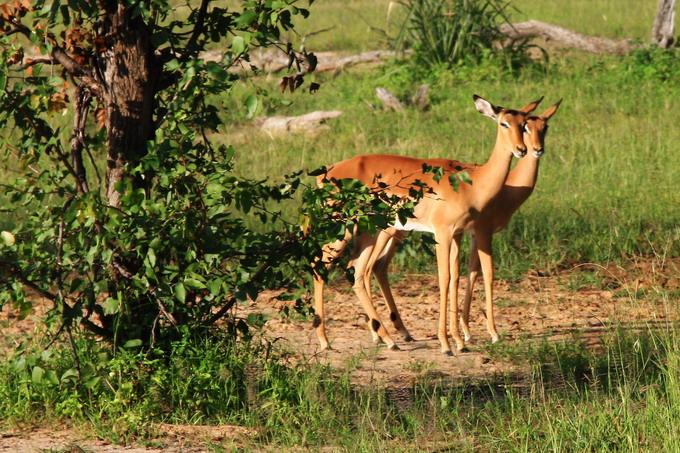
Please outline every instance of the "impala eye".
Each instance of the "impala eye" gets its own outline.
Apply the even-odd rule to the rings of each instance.
[[[501,125],[502,127],[506,128],[506,129],[510,127],[509,123],[505,122],[502,122]]]
[[[531,133],[530,129],[529,129],[527,124],[526,123],[523,127],[524,131],[529,134],[531,134]]]

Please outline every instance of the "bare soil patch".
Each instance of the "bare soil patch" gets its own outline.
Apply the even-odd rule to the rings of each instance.
[[[389,315],[377,288],[373,292],[380,317],[401,350],[393,351],[373,344],[360,304],[346,281],[337,282],[326,290],[327,333],[333,350],[320,351],[316,335],[309,320],[281,316],[286,305],[272,296],[262,295],[256,302],[240,308],[242,313],[263,312],[272,316],[265,326],[268,334],[309,360],[330,364],[340,369],[357,367],[351,373],[357,385],[373,383],[397,387],[410,386],[413,380],[424,373],[434,373],[463,380],[495,380],[500,376],[520,376],[527,371],[521,364],[497,361],[488,352],[491,341],[486,329],[482,283],[479,278],[471,310],[470,322],[473,338],[466,343],[467,351],[450,357],[442,354],[436,334],[439,314],[439,290],[436,275],[407,275],[392,284],[394,295],[405,325],[416,341],[404,342],[389,321]],[[545,338],[549,341],[560,341],[576,333],[588,343],[596,344],[604,334],[614,327],[633,329],[662,327],[680,320],[680,311],[677,303],[660,296],[664,292],[677,293],[680,262],[639,261],[626,269],[618,266],[584,265],[553,275],[532,271],[519,284],[495,281],[496,323],[502,342],[514,342]],[[464,281],[459,295],[462,301]]]
[[[405,324],[416,341],[406,344],[394,330],[379,295],[375,300],[381,316],[399,346],[400,351],[391,351],[373,344],[367,327],[360,314],[362,310],[348,283],[341,279],[327,289],[327,327],[333,350],[321,352],[310,319],[295,315],[283,316],[287,303],[277,299],[275,293],[262,294],[257,301],[237,308],[236,316],[245,316],[249,313],[262,312],[270,316],[265,328],[266,335],[298,354],[306,361],[330,364],[340,369],[349,369],[356,385],[383,385],[399,389],[409,387],[414,380],[426,373],[450,380],[452,376],[465,381],[496,381],[500,375],[522,376],[526,371],[521,364],[499,361],[488,353],[489,337],[486,331],[481,278],[471,312],[472,339],[468,344],[468,351],[449,357],[442,355],[436,333],[438,318],[438,287],[435,275],[404,275],[393,282],[393,291]],[[496,320],[502,343],[539,340],[560,341],[577,332],[583,339],[594,344],[614,327],[632,329],[662,328],[680,322],[680,311],[676,297],[680,289],[680,261],[639,260],[624,268],[614,265],[583,265],[551,275],[531,271],[520,283],[495,282]],[[254,434],[244,427],[216,426],[159,425],[154,428],[156,439],[145,446],[128,446],[112,445],[71,427],[33,427],[0,432],[0,452],[83,451],[100,453],[118,451],[137,453],[160,452],[168,453],[209,451],[209,444],[231,440],[238,446],[239,439]],[[12,349],[21,337],[34,334],[36,321],[46,309],[39,304],[34,314],[19,322],[9,306],[0,313],[0,355]]]

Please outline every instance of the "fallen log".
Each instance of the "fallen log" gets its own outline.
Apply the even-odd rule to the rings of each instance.
[[[325,123],[330,119],[343,115],[343,111],[316,111],[304,115],[288,117],[289,116],[259,117],[254,120],[254,125],[263,131],[273,135],[280,134],[291,134],[312,133],[331,128]]]
[[[555,25],[534,20],[530,20],[525,22],[510,24],[504,24],[499,27],[501,32],[511,39],[521,39],[538,37],[547,41],[553,41],[558,43],[563,46],[575,48],[588,52],[598,54],[617,54],[622,55],[630,52],[636,47],[630,39],[617,40],[586,35],[566,28]]]
[[[377,50],[363,52],[359,54],[347,56],[340,56],[335,52],[323,52],[315,53],[318,63],[314,72],[318,73],[332,71],[340,71],[349,67],[365,64],[381,64],[395,56],[396,52],[388,50]],[[284,52],[276,48],[270,48],[266,49],[259,49],[250,53],[249,61],[243,61],[229,70],[237,73],[250,71],[253,66],[267,73],[273,73],[285,70],[289,65],[289,58]],[[220,62],[224,56],[224,52],[220,51],[208,51],[201,54],[201,58],[207,61]]]

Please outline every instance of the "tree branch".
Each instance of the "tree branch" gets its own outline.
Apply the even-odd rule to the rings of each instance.
[[[186,46],[190,51],[195,46],[198,39],[204,32],[205,18],[207,13],[207,9],[210,2],[210,0],[202,0],[199,10],[195,25],[191,36],[188,41]]]
[[[6,263],[9,267],[10,271],[22,284],[31,289],[35,291],[43,297],[53,302],[57,301],[57,295],[53,294],[48,291],[41,288],[35,283],[30,280],[19,271],[14,264],[10,263]]]
[[[174,326],[178,326],[179,324],[177,320],[171,312],[170,312],[165,304],[158,295],[158,292],[156,288],[149,283],[149,292],[153,295],[157,302],[159,310],[168,321]],[[113,260],[113,265],[118,271],[124,277],[130,280],[134,278],[134,274],[125,266],[121,262],[116,259]]]
[[[49,62],[53,64],[55,63],[59,64],[72,76],[81,79],[98,97],[102,92],[102,87],[98,80],[94,77],[94,73],[92,67],[81,65],[68,54],[57,42],[55,37],[51,34],[47,34],[46,39],[52,44],[53,49],[49,56]],[[3,33],[4,35],[21,34],[30,39],[32,32],[30,28],[24,25],[17,20],[8,20],[0,17],[0,25],[8,25],[13,28]],[[42,58],[37,62],[48,62]]]

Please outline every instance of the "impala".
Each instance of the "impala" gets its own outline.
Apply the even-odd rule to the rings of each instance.
[[[520,160],[514,169],[510,171],[502,190],[494,200],[481,212],[474,225],[472,235],[468,273],[467,285],[462,310],[461,324],[466,340],[471,338],[469,326],[469,313],[473,290],[478,273],[481,268],[484,279],[486,306],[487,329],[494,343],[500,339],[495,326],[493,298],[493,269],[492,236],[505,228],[512,216],[532,193],[535,186],[538,174],[539,161],[544,152],[545,137],[548,129],[548,121],[556,112],[561,102],[561,100],[540,115],[528,117],[524,141],[530,153],[526,158]]]
[[[417,202],[413,211],[413,217],[403,224],[397,221],[390,229],[396,231],[426,231],[434,234],[440,292],[440,314],[438,334],[442,352],[451,355],[447,331],[448,302],[450,297],[453,316],[450,323],[451,335],[459,351],[464,350],[464,341],[460,334],[458,324],[459,245],[462,234],[472,228],[479,214],[502,189],[509,172],[512,157],[523,157],[526,153],[523,134],[527,116],[537,107],[542,98],[517,111],[498,107],[476,95],[473,98],[478,111],[496,121],[498,125],[496,141],[493,151],[486,164],[479,166],[467,166],[448,159],[422,159],[390,155],[360,155],[332,165],[325,176],[319,176],[318,184],[322,184],[324,180],[356,179],[373,189],[383,187],[390,194],[405,198],[409,197],[409,188],[416,183],[425,183],[428,187],[428,194]],[[355,267],[353,289],[368,316],[374,337],[384,342],[391,349],[398,349],[386,330],[372,303],[367,279],[370,275],[371,258],[375,246],[384,236],[380,234],[374,239],[369,234],[360,232],[356,234],[354,253],[349,265]],[[314,325],[322,349],[330,348],[325,329],[323,289],[323,279],[317,271],[314,277],[316,314]],[[446,176],[456,173],[464,168],[468,173],[472,184],[462,183],[456,191],[447,177],[437,178],[423,169],[423,165],[443,168]],[[343,251],[353,234],[348,231],[344,238],[324,247],[321,262],[329,264]]]
[[[520,160],[514,169],[510,171],[501,191],[481,212],[473,225],[467,285],[462,310],[461,322],[465,341],[470,340],[471,336],[469,326],[469,312],[475,281],[481,268],[484,277],[486,304],[487,329],[494,343],[500,339],[495,326],[493,299],[493,271],[492,235],[505,227],[513,215],[532,193],[537,180],[539,161],[544,152],[545,137],[548,129],[548,120],[556,113],[561,100],[540,115],[527,117],[524,135],[524,142],[531,155]],[[396,250],[396,244],[402,240],[405,232],[389,228],[379,232],[374,241],[373,253],[368,263],[365,277],[370,295],[370,274],[375,275],[390,311],[390,316],[395,328],[400,332],[406,341],[413,341],[402,321],[392,295],[387,276],[387,270]]]

